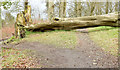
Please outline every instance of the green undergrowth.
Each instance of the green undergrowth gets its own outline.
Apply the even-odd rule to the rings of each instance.
[[[74,48],[77,44],[77,37],[75,33],[76,32],[71,31],[67,31],[57,30],[56,31],[42,32],[29,32],[25,33],[27,34],[27,37],[24,39],[27,40],[29,42],[39,42],[45,44],[52,45],[63,48]]]
[[[102,47],[102,49],[110,53],[110,54],[117,55],[118,53],[118,30],[119,28],[104,26],[100,26],[102,27],[88,28],[89,32],[89,35],[92,40],[97,44]]]
[[[27,53],[31,51],[27,50],[23,50],[25,51],[16,49],[8,48],[3,48],[1,49],[2,63],[2,68],[14,68],[18,67],[16,68],[25,67],[26,63],[27,59],[28,61],[31,59],[28,60],[27,57],[28,56]],[[26,60],[24,60],[25,58]]]

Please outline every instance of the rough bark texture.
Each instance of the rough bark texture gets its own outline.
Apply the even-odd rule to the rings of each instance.
[[[119,9],[118,7],[119,7],[118,3],[120,2],[115,2],[115,9],[116,13]]]
[[[80,0],[78,0],[77,5],[77,12],[76,10],[77,17],[80,17],[81,15],[82,8]]]
[[[28,5],[26,10],[23,12],[25,12],[24,16],[26,24],[29,25],[32,23],[31,14],[31,6]]]
[[[31,7],[28,5],[27,4],[25,11],[18,13],[17,16],[15,24],[15,34],[16,38],[24,38],[25,36],[25,31],[24,26],[28,26],[32,23],[31,14]]]
[[[59,17],[64,18],[66,17],[66,0],[60,0],[61,2],[60,3],[59,16]]]
[[[28,0],[25,0],[24,5],[25,6],[24,10],[26,10],[28,5]]]
[[[49,0],[48,1],[48,17],[49,21],[53,20],[51,18],[53,17],[54,9],[54,2],[53,2]]]
[[[90,6],[89,7],[90,11],[90,15],[91,17],[94,13],[95,7],[95,2],[90,2]]]
[[[109,4],[108,0],[107,0],[106,5],[106,11],[105,9],[106,13],[107,15],[109,11]]]
[[[74,7],[75,12],[76,13],[74,13],[76,17],[80,17],[81,16],[81,12],[82,8],[80,0],[75,0],[75,9]]]
[[[29,26],[24,27],[27,28],[29,30],[37,31],[38,30],[42,31],[49,30],[54,30],[58,29],[69,30],[79,28],[93,27],[98,26],[106,26],[119,27],[118,22],[118,13],[109,13],[111,14],[102,15],[92,16],[88,16],[73,18],[56,18],[52,19],[55,21],[51,23],[53,24],[40,24],[32,25],[28,27]]]
[[[23,28],[26,24],[23,12],[19,13],[18,12],[15,24],[15,34],[16,38],[23,38],[25,35],[25,30]],[[24,32],[24,33],[23,34],[23,32]]]

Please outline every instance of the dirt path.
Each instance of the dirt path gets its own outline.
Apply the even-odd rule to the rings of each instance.
[[[73,49],[61,48],[56,48],[53,46],[48,45],[44,45],[38,42],[24,42],[14,46],[21,49],[26,49],[30,48],[28,49],[35,51],[34,55],[33,53],[32,56],[33,54],[35,58],[36,57],[38,64],[42,65],[42,67],[53,68],[99,68],[97,67],[102,68],[113,68],[118,66],[117,61],[117,57],[113,56],[109,54],[108,54],[101,49],[101,48],[96,46],[89,38],[87,33],[82,33],[76,32],[77,35],[79,39],[79,43],[77,47]]]

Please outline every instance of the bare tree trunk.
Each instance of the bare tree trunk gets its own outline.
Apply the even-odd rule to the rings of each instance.
[[[107,0],[106,5],[106,11],[105,9],[107,15],[109,12],[109,4],[108,0]]]
[[[77,13],[76,11],[77,17],[81,17],[81,13],[82,9],[81,2],[82,1],[78,0],[77,5]]]
[[[109,13],[112,13],[114,9],[113,6],[113,2],[109,2]]]
[[[75,4],[74,2],[75,6],[74,10],[75,14],[74,12],[75,17],[77,17],[77,11],[78,13],[77,6],[77,0],[75,0]]]
[[[115,2],[115,12],[119,11],[118,10],[118,2]]]
[[[60,6],[59,13],[59,17],[64,18],[66,17],[66,0],[60,0]]]
[[[101,7],[101,2],[96,2],[96,15],[101,15],[102,14]]]
[[[94,14],[95,6],[95,2],[89,2],[88,3],[89,8],[90,12],[90,16],[92,16]],[[90,3],[90,6],[89,4]]]
[[[26,10],[28,5],[28,0],[25,0],[24,5],[25,8],[23,9]]]
[[[54,2],[49,0],[48,1],[48,17],[49,21],[51,21],[54,13]]]

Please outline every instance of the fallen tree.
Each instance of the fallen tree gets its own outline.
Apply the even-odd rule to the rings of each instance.
[[[27,26],[24,27],[29,30],[36,31],[40,30],[41,31],[50,30],[54,30],[58,29],[59,31],[59,29],[68,30],[80,28],[92,27],[101,26],[106,26],[119,27],[120,25],[118,23],[118,13],[111,13],[103,15],[89,16],[80,17],[72,18],[53,18],[53,22],[50,24],[38,24]]]

